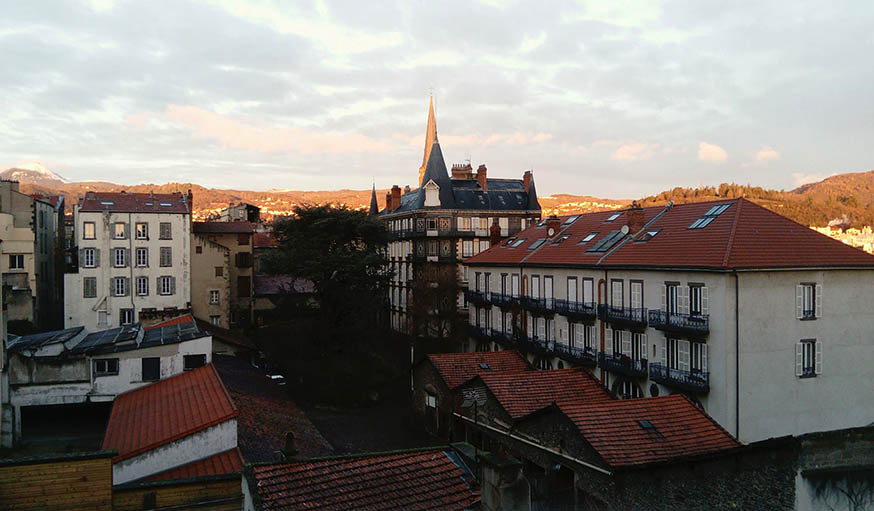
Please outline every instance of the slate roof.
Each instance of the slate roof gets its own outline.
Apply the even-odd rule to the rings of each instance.
[[[213,365],[204,366],[119,395],[114,401],[103,443],[103,448],[119,451],[113,462],[129,458],[234,418],[238,415],[238,411]]]
[[[511,350],[502,351],[458,353],[450,353],[430,354],[423,360],[428,360],[437,370],[450,390],[456,388],[479,374],[486,372],[531,370],[529,365],[519,352]],[[485,368],[480,364],[487,364]]]
[[[16,336],[9,334],[6,343],[6,349],[10,352],[17,352],[26,349],[35,349],[57,343],[66,343],[77,337],[84,329],[84,327],[75,327],[66,329],[28,335],[22,336]]]
[[[79,212],[100,212],[104,211],[121,212],[154,213],[177,213],[188,214],[190,211],[186,196],[179,192],[168,194],[134,193],[121,192],[87,192],[85,196],[79,200]]]
[[[192,232],[201,234],[217,234],[254,233],[254,228],[250,222],[246,221],[234,221],[230,222],[192,222]]]
[[[491,373],[485,372],[479,374],[469,385],[476,386],[476,379],[481,380],[511,418],[517,419],[544,408],[561,399],[575,399],[600,405],[614,401],[594,377],[582,368],[533,371],[507,371]]]
[[[235,448],[216,454],[212,456],[183,465],[137,480],[136,482],[147,482],[194,478],[199,477],[218,475],[240,473],[244,464],[242,456],[239,448]]]
[[[350,509],[369,510],[464,510],[478,499],[472,476],[453,453],[437,448],[411,451],[347,456],[258,465],[244,469],[250,488],[257,493],[256,507],[265,510],[295,509],[346,510]]]
[[[193,319],[189,317],[187,321],[181,322],[179,318],[170,319],[171,324],[164,326],[157,325],[144,329],[138,324],[118,327],[89,334],[70,351],[74,353],[87,352],[91,354],[105,354],[164,345],[168,345],[209,336],[209,334],[199,329]]]
[[[712,453],[735,448],[742,445],[711,418],[680,393],[674,395],[626,400],[617,400],[593,405],[585,401],[573,400],[558,401],[557,406],[577,427],[584,438],[610,467],[626,467]],[[640,421],[648,421],[646,428]]]
[[[624,236],[619,230],[628,223],[628,210],[600,212],[575,216],[574,222],[564,225],[571,217],[562,217],[562,227],[550,241],[533,250],[528,248],[539,239],[546,238],[546,227],[543,223],[527,228],[506,241],[466,260],[465,264],[474,265],[678,268],[723,270],[810,267],[874,267],[874,256],[830,238],[743,198],[736,199],[645,208],[642,212],[646,228],[634,236]],[[702,218],[717,205],[727,205],[726,209],[702,228],[690,228],[698,219]],[[592,252],[592,248],[612,235],[617,235],[617,241],[607,252]],[[589,234],[596,234],[588,243],[581,241]],[[511,246],[518,240],[525,240],[516,247]],[[647,232],[656,234],[647,240]],[[564,235],[569,237],[556,244]]]

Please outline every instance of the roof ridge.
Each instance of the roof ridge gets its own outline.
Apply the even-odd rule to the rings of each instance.
[[[741,197],[741,198],[735,200],[737,206],[730,233],[728,237],[728,241],[723,258],[722,266],[727,267],[730,260],[737,228],[741,215],[742,204],[747,200]]]
[[[320,461],[326,461],[348,459],[355,459],[371,457],[386,456],[402,454],[410,454],[434,451],[445,451],[453,448],[448,445],[437,445],[439,446],[421,447],[384,451],[355,453],[306,458],[297,458],[278,461],[270,461],[250,463],[246,464],[245,467],[256,467],[276,465],[286,465],[294,463],[302,463]]]

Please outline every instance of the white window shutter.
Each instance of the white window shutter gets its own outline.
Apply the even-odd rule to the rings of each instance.
[[[680,286],[679,290],[681,294],[681,308],[680,312],[684,314],[689,314],[690,310],[690,290],[688,286]]]
[[[815,290],[815,318],[822,318],[822,285],[816,285]]]
[[[804,287],[801,285],[796,285],[796,315],[797,319],[801,319],[803,316],[803,299]]]
[[[803,352],[804,348],[803,343],[796,343],[796,368],[795,372],[796,376],[802,376],[803,372]]]
[[[639,344],[640,342],[639,348],[640,358],[647,360],[649,359],[648,352],[648,343],[646,334],[641,334],[639,337]]]
[[[667,285],[662,285],[661,288],[661,310],[663,311],[667,311],[666,289]]]
[[[621,345],[623,354],[630,356],[632,352],[631,333],[627,331],[621,331]]]
[[[605,353],[612,354],[613,337],[613,333],[612,328],[608,327],[605,330],[605,337],[604,341]]]
[[[701,372],[708,372],[707,350],[708,348],[707,344],[701,343],[699,347],[701,354]]]
[[[668,365],[667,350],[668,338],[665,336],[662,337],[661,348],[661,360],[663,365],[666,366]]]
[[[688,371],[690,366],[690,344],[688,340],[678,340],[678,369]]]
[[[815,341],[815,374],[819,376],[822,372],[822,343],[819,341]]]
[[[709,315],[709,294],[707,286],[700,288],[701,296],[701,313],[706,316]]]

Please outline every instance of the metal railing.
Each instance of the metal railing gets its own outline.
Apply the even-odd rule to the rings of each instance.
[[[597,362],[597,352],[594,348],[588,347],[579,347],[556,343],[554,347],[555,353],[560,357],[569,361],[585,365],[594,366]]]
[[[549,315],[555,313],[554,306],[555,299],[551,298],[544,298],[522,297],[520,299],[522,307],[531,312],[537,314],[544,314]]]
[[[594,319],[597,315],[597,303],[593,302],[580,302],[561,299],[556,299],[554,303],[555,310],[559,313],[567,316],[576,317],[581,317],[590,319]]]
[[[665,331],[677,331],[702,334],[709,333],[709,316],[696,314],[697,315],[685,314],[655,310],[649,310],[649,324],[657,329]]]
[[[465,297],[468,302],[479,304],[485,304],[489,303],[488,294],[487,292],[467,289],[464,292]]]
[[[653,363],[649,365],[649,375],[652,380],[665,385],[692,392],[709,392],[709,373],[696,370],[683,370],[668,367],[661,363]]]
[[[639,378],[647,376],[647,368],[648,364],[646,359],[632,359],[626,355],[618,354],[609,354],[601,351],[598,355],[598,366],[604,370],[611,372],[622,374],[629,377]]]
[[[514,305],[519,303],[519,298],[504,294],[498,293],[491,293],[489,297],[489,301],[494,305],[498,306],[502,308],[506,308]]]
[[[647,323],[647,308],[618,307],[610,305],[601,305],[601,319],[608,322],[617,323],[623,323],[632,325],[645,326]]]

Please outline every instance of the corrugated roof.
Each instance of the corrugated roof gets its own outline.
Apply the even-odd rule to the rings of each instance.
[[[405,452],[360,455],[257,465],[246,469],[251,488],[257,492],[262,508],[266,510],[297,509],[346,510],[350,509],[449,510],[462,510],[474,503],[478,496],[471,483],[472,477],[450,454],[440,449],[429,449]]]
[[[114,461],[124,460],[236,417],[238,412],[213,365],[207,365],[119,395],[114,401],[103,443],[103,449],[112,449],[119,452]]]
[[[134,193],[121,192],[87,192],[85,196],[79,200],[79,212],[100,212],[104,211],[121,212],[156,213],[190,213],[189,205],[186,196],[179,192],[168,194]]]
[[[8,337],[6,348],[9,352],[17,352],[26,349],[37,349],[47,345],[66,342],[74,338],[84,330],[84,327],[72,327],[72,328],[28,335],[15,337],[11,333]]]
[[[192,222],[192,229],[193,233],[212,234],[241,233],[254,233],[254,229],[251,223],[247,221],[234,221],[230,222]]]
[[[451,353],[430,354],[426,357],[442,376],[445,383],[450,390],[455,388],[481,373],[499,371],[521,371],[531,369],[526,360],[517,352],[513,350],[503,350],[505,351],[483,352]],[[481,366],[486,363],[486,367]]]
[[[224,452],[152,475],[136,481],[137,482],[166,481],[164,480],[186,479],[207,476],[240,473],[244,463],[242,455],[238,447],[224,451]]]

